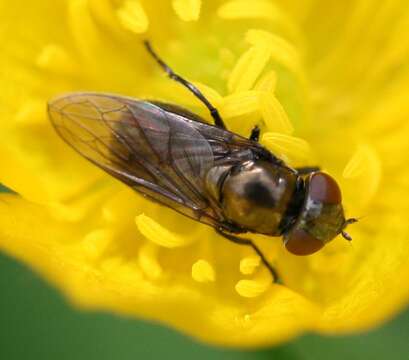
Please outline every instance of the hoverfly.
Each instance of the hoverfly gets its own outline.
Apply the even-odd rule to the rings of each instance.
[[[144,196],[158,203],[171,208],[186,216],[213,227],[221,235],[235,243],[252,247],[277,281],[278,277],[275,270],[254,242],[236,235],[249,232],[273,236],[281,236],[288,251],[297,255],[309,255],[319,250],[340,233],[349,241],[350,237],[344,230],[346,226],[357,221],[353,218],[345,220],[339,185],[332,177],[316,168],[292,168],[258,143],[260,131],[256,125],[248,139],[228,131],[218,111],[195,86],[174,72],[154,51],[149,42],[145,42],[146,49],[169,77],[189,89],[209,110],[216,125],[211,125],[197,115],[177,105],[156,101],[146,101],[117,95],[101,93],[73,93],[61,96],[48,103],[48,113],[54,128],[66,143],[87,159]]]

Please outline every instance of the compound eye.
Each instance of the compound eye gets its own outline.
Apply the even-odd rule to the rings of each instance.
[[[309,189],[308,194],[309,198],[317,202],[320,202],[326,204],[339,204],[342,202],[342,198],[340,189],[336,181],[330,176],[322,172],[316,172],[311,175],[309,179]]]
[[[313,236],[312,236],[303,230],[299,229],[295,229],[288,234],[284,239],[284,242],[287,250],[292,254],[301,256],[304,255],[309,255],[314,253],[321,249],[324,245],[324,243]]]

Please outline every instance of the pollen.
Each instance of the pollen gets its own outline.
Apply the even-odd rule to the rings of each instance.
[[[246,298],[254,298],[258,297],[264,293],[265,293],[267,289],[271,286],[271,279],[265,280],[251,280],[243,279],[238,281],[235,287],[236,290],[239,295]]]
[[[188,237],[183,237],[176,234],[170,231],[145,214],[141,214],[136,217],[135,221],[139,231],[148,239],[154,243],[160,246],[167,248],[174,248],[181,247],[189,245],[193,241]]]
[[[208,261],[201,259],[197,261],[192,265],[192,278],[196,281],[201,283],[205,283],[214,282],[215,280],[215,272],[214,268]]]
[[[256,268],[259,267],[261,261],[259,256],[249,256],[240,260],[240,272],[245,275],[249,275],[253,274]]]
[[[149,21],[144,9],[139,1],[135,0],[126,0],[121,8],[117,9],[117,16],[120,22],[124,28],[137,34],[143,33],[147,31],[149,25]]]
[[[199,19],[202,2],[201,0],[173,0],[172,2],[173,8],[175,12],[180,19],[184,21],[196,21]]]

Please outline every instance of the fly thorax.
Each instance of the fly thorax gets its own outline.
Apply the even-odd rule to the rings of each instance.
[[[226,172],[214,170],[214,174],[209,172],[207,179],[208,187],[211,192],[219,194],[218,201],[220,202],[224,215],[230,222],[234,223],[240,227],[249,231],[271,235],[280,235],[279,226],[290,202],[295,189],[296,177],[289,169],[272,164],[266,161],[259,160],[257,161],[246,161],[231,168]]]

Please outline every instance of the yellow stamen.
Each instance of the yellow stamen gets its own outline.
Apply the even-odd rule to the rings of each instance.
[[[92,260],[99,258],[103,253],[111,242],[113,238],[113,232],[109,229],[102,228],[100,229],[96,229],[92,231],[85,236],[83,240],[83,248],[87,257]]]
[[[148,239],[154,243],[160,246],[168,248],[172,248],[181,247],[189,245],[193,240],[189,237],[185,237],[179,236],[165,228],[149,217],[144,214],[136,216],[135,221],[139,231]]]
[[[101,46],[101,39],[97,29],[89,11],[87,0],[74,0],[69,3],[69,18],[71,31],[77,46],[81,53],[89,59],[94,59],[95,54],[93,50]]]
[[[156,245],[152,243],[147,243],[141,247],[139,251],[138,258],[138,263],[140,267],[146,276],[151,279],[155,280],[161,277],[163,272],[162,268],[159,263],[157,259],[157,253],[158,249]]]
[[[255,84],[254,90],[274,93],[276,88],[277,82],[277,73],[274,71],[270,71],[261,77],[259,81]]]
[[[357,177],[367,172],[368,168],[368,162],[371,162],[371,159],[374,159],[375,157],[373,148],[368,145],[361,144],[353,155],[348,162],[344,169],[343,173],[343,177],[347,179],[352,179]]]
[[[215,281],[215,272],[213,267],[208,261],[201,259],[197,261],[192,265],[192,278],[196,281],[202,283],[206,283]]]
[[[292,162],[302,162],[312,158],[311,151],[309,144],[303,139],[278,133],[268,132],[262,136],[261,142],[277,156],[281,158],[285,161]]]
[[[262,44],[258,43],[257,46],[253,46],[242,55],[237,62],[236,66],[233,69],[228,80],[228,88],[230,92],[240,92],[248,90],[252,87],[257,79],[261,74],[268,62],[271,56],[271,51],[269,45],[264,43]]]
[[[70,74],[74,73],[77,69],[76,65],[62,46],[55,44],[47,44],[42,50],[38,56],[36,60],[36,64],[41,68],[52,71],[58,73],[66,74]]]
[[[173,0],[172,2],[173,8],[176,13],[181,20],[186,21],[196,21],[199,19],[200,15],[201,5],[202,1],[200,0]]]
[[[193,82],[193,83],[203,94],[210,102],[213,106],[217,107],[222,103],[223,99],[223,97],[214,89],[207,85],[197,82]]]
[[[149,25],[149,21],[147,16],[140,2],[136,0],[126,0],[121,8],[117,9],[117,15],[118,19],[123,27],[137,34],[143,33],[147,31]]]
[[[53,202],[49,204],[49,205],[52,215],[55,219],[62,221],[71,222],[77,222],[81,220],[85,215],[85,209],[81,209],[80,207],[76,207],[65,205],[59,202]]]
[[[231,19],[254,18],[267,19],[272,21],[281,19],[282,13],[280,9],[271,2],[266,0],[253,0],[250,5],[248,0],[234,0],[225,3],[219,7],[218,12],[218,16],[224,19]]]
[[[248,43],[254,46],[260,46],[265,47],[267,46],[272,57],[275,61],[286,67],[297,75],[301,74],[300,56],[296,49],[287,41],[281,37],[277,35],[271,33],[264,30],[252,29],[247,32],[245,38]]]
[[[274,95],[270,92],[261,92],[259,99],[260,111],[268,131],[286,134],[288,135],[292,134],[294,130],[293,126],[288,117],[285,111],[280,103]]]
[[[23,126],[32,125],[44,124],[45,120],[44,113],[44,104],[41,102],[36,100],[30,99],[23,103],[19,110],[16,114],[15,119],[16,123]]]
[[[221,106],[220,107],[220,112],[224,118],[230,118],[253,113],[259,111],[259,92],[252,90],[233,94],[225,97]]]
[[[239,280],[236,285],[235,288],[238,294],[243,297],[249,298],[253,298],[257,297],[261,295],[270,287],[271,283],[271,279],[267,280],[248,280],[242,279],[244,280]]]
[[[253,274],[255,270],[260,264],[260,257],[256,256],[249,256],[242,259],[241,258],[240,265],[240,272],[245,275],[249,275]]]

